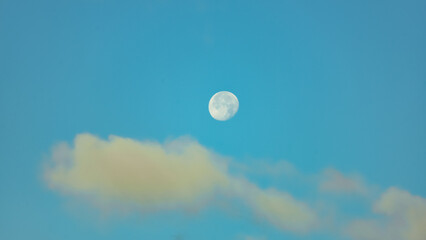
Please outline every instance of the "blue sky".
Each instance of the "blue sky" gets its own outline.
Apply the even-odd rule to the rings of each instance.
[[[45,164],[51,157],[51,150],[60,140],[71,144],[77,134],[89,133],[102,139],[115,135],[140,141],[150,140],[160,142],[189,135],[207,149],[230,159],[233,165],[262,168],[286,161],[295,167],[298,176],[272,176],[266,171],[241,170],[243,177],[262,189],[273,188],[286,192],[318,211],[316,205],[322,202],[336,214],[321,210],[321,217],[335,214],[346,221],[372,216],[376,213],[370,209],[392,186],[412,196],[426,197],[426,94],[426,30],[425,26],[426,2],[422,1],[268,1],[103,1],[91,0],[51,1],[0,0],[0,239],[177,239],[176,234],[186,239],[350,239],[334,226],[321,228],[302,234],[280,229],[258,218],[248,209],[242,209],[236,216],[209,204],[196,213],[183,213],[178,209],[145,213],[134,211],[125,214],[105,213],[75,196],[50,189],[43,178]],[[209,114],[207,104],[212,94],[223,90],[232,91],[239,98],[240,108],[234,119],[224,122],[215,121]],[[354,193],[323,193],[314,179],[326,179],[330,167],[349,179],[373,189],[368,196],[359,196]]]

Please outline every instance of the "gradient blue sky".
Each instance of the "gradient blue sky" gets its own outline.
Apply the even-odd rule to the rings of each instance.
[[[419,196],[426,196],[426,20],[426,1],[418,1],[181,1],[37,0],[0,0],[0,239],[172,239],[179,233],[186,239],[233,239],[239,234],[265,237],[269,239],[339,239],[342,237],[318,233],[306,236],[297,236],[254,221],[249,217],[236,218],[209,208],[194,216],[164,212],[146,216],[134,215],[109,218],[86,213],[83,207],[48,189],[41,179],[43,162],[53,144],[59,141],[71,142],[77,133],[88,132],[104,138],[111,134],[142,140],[147,139],[163,142],[166,138],[190,135],[205,146],[240,163],[251,160],[273,162],[286,159],[305,174],[317,174],[327,167],[333,167],[345,173],[357,173],[380,188],[397,186]],[[228,122],[218,122],[210,117],[207,106],[210,96],[221,90],[232,91],[240,100],[240,111]],[[295,189],[292,193],[298,196],[311,196],[310,192]],[[260,185],[270,185],[270,181],[261,178],[254,180]]]

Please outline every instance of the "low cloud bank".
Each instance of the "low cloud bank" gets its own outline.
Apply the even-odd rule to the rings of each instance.
[[[237,198],[252,210],[261,219],[281,229],[300,233],[307,232],[317,225],[317,216],[306,204],[293,198],[290,194],[272,189],[264,190],[248,180],[233,177],[228,173],[226,164],[220,157],[190,138],[180,138],[164,144],[147,141],[143,142],[111,135],[106,141],[90,134],[81,134],[76,136],[73,147],[63,143],[56,145],[53,149],[49,162],[45,170],[45,180],[52,189],[75,196],[80,196],[89,199],[99,206],[122,206],[143,211],[153,211],[200,208],[210,203],[217,197],[230,198]]]
[[[380,240],[384,239],[391,240],[399,240],[403,239],[408,240],[422,240],[426,239],[426,199],[418,196],[413,195],[408,192],[394,187],[392,187],[383,193],[379,200],[374,203],[373,211],[385,218],[378,219],[364,219],[353,221],[348,227],[347,232],[353,239],[360,240]]]

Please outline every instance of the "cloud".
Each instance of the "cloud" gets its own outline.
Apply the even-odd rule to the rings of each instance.
[[[395,234],[396,229],[391,229],[387,226],[380,222],[376,220],[368,219],[370,220],[356,220],[352,221],[345,231],[347,235],[353,238],[351,239],[362,240],[380,240],[384,239],[389,240],[398,240],[401,234]]]
[[[251,236],[247,236],[243,239],[248,240],[268,240],[264,237],[257,237]]]
[[[74,194],[90,195],[98,202],[117,202],[137,205],[142,208],[155,209],[163,209],[179,207],[189,207],[202,201],[204,197],[229,184],[229,180],[217,164],[211,160],[211,156],[207,150],[195,142],[185,139],[181,139],[169,143],[165,146],[150,142],[139,142],[129,139],[111,136],[107,142],[89,134],[81,134],[76,137],[74,150],[64,143],[55,147],[52,155],[53,165],[45,170],[46,178],[50,186],[55,189]]]
[[[290,194],[282,192],[272,188],[265,190],[259,188],[255,185],[249,182],[238,180],[234,180],[234,193],[242,197],[253,210],[260,219],[264,219],[278,228],[298,232],[307,232],[317,226],[317,217],[311,209],[305,204],[293,198]]]
[[[267,237],[263,236],[256,235],[240,234],[238,235],[233,239],[240,240],[267,240]]]
[[[322,192],[326,192],[344,194],[357,194],[364,195],[368,193],[368,189],[366,185],[361,177],[357,175],[350,175],[346,176],[340,172],[334,169],[330,168],[325,170],[322,174],[320,178],[318,189]]]
[[[45,169],[45,179],[50,188],[71,195],[91,200],[96,206],[113,208],[118,206],[145,211],[152,211],[199,208],[210,203],[217,197],[238,199],[251,209],[261,219],[281,229],[296,232],[306,232],[315,227],[317,220],[315,213],[305,204],[295,199],[287,193],[271,189],[265,190],[245,179],[232,177],[228,172],[226,161],[190,138],[180,138],[163,144],[147,141],[142,142],[127,138],[111,136],[106,141],[90,134],[81,134],[76,136],[73,148],[65,143],[58,144],[53,149],[49,163]]]
[[[373,206],[373,211],[378,214],[384,216],[384,219],[373,219],[357,220],[352,222],[347,229],[347,233],[355,239],[364,240],[379,240],[384,239],[397,240],[401,239],[410,240],[422,240],[426,239],[426,199],[418,196],[415,196],[406,191],[393,187],[392,187],[387,190]]]
[[[296,199],[288,193],[272,188],[264,189],[242,176],[263,175],[278,177],[297,177],[297,182],[303,182],[311,192],[316,187],[323,193],[368,195],[378,197],[379,192],[358,175],[346,175],[334,169],[326,169],[320,174],[308,175],[298,172],[294,166],[287,162],[281,161],[271,165],[263,161],[251,163],[247,166],[216,154],[189,137],[181,137],[163,144],[149,141],[142,141],[114,136],[104,140],[90,134],[78,134],[72,146],[66,143],[61,143],[54,146],[44,173],[46,182],[51,189],[75,197],[79,197],[88,200],[101,209],[137,211],[198,210],[219,202],[226,206],[235,204],[250,209],[260,222],[264,222],[282,230],[298,233],[306,233],[318,227],[328,227],[333,233],[341,231],[343,225],[344,235],[356,240],[422,240],[426,239],[426,199],[394,187],[387,189],[372,205],[372,218],[354,219],[353,215],[345,216],[345,210],[338,210],[338,222],[334,222],[329,226],[324,223],[346,199],[330,199],[324,194],[317,195],[317,202],[332,212],[319,211],[323,220],[319,223],[317,214],[305,203]],[[231,174],[227,167],[237,168],[236,175]],[[243,235],[242,239],[264,239]],[[369,201],[374,198],[362,199]]]

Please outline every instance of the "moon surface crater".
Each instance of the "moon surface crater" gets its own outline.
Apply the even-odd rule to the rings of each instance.
[[[237,98],[233,93],[226,91],[222,91],[213,95],[209,102],[209,111],[212,117],[217,120],[221,121],[225,121],[230,119],[231,118],[237,113],[239,106],[239,102]]]

